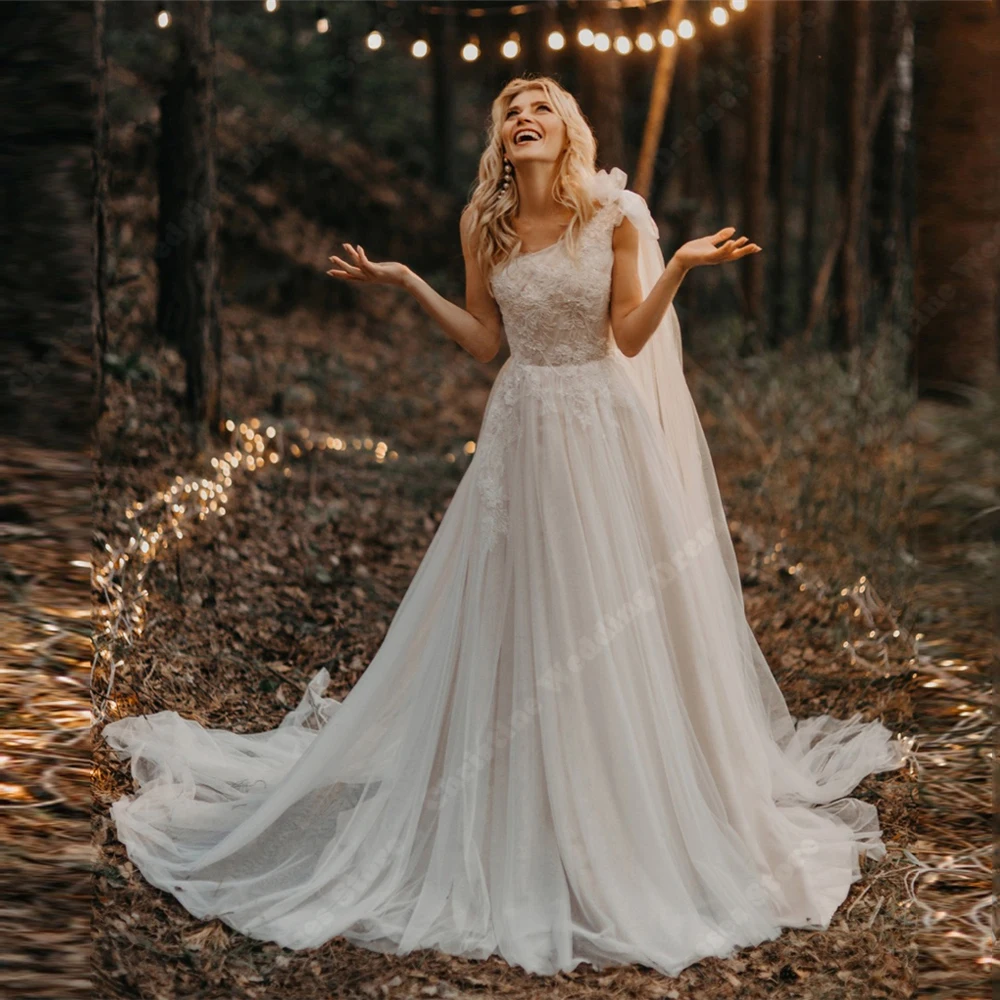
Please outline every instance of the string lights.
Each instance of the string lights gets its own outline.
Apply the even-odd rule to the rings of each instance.
[[[649,32],[643,31],[637,37],[635,46],[644,52],[650,52],[655,48],[656,42],[655,38]]]
[[[675,45],[678,37],[684,40],[692,39],[696,33],[695,23],[689,18],[683,18],[676,32],[664,27],[657,36],[647,28],[643,28],[634,35],[624,32],[617,33],[613,40],[606,32],[595,32],[586,25],[580,26],[575,35],[576,42],[583,48],[592,47],[601,53],[613,51],[624,57],[636,50],[644,54],[654,52],[658,39],[660,46],[669,47]],[[721,28],[730,22],[730,11],[738,13],[747,10],[747,0],[728,0],[728,9],[720,2],[711,7],[709,21]],[[521,3],[507,8],[475,8],[476,17],[499,15],[515,17],[529,13],[537,4]],[[500,55],[507,60],[516,59],[523,51],[521,33],[513,30],[500,45]],[[364,36],[366,49],[372,52],[388,49],[390,40],[382,30],[372,29]],[[482,53],[478,35],[470,35],[459,51],[463,62],[476,62]],[[565,51],[568,42],[567,35],[560,29],[548,30],[545,41],[549,49],[555,52]],[[408,50],[413,59],[423,59],[431,52],[430,43],[424,36],[411,41]],[[463,12],[459,9],[442,7],[431,4],[419,4],[420,13],[429,16],[449,15],[456,16]],[[318,34],[329,34],[332,22],[321,6],[315,9],[315,29]],[[170,27],[173,18],[162,3],[156,11],[156,25],[163,30]],[[269,13],[277,12],[281,0],[263,0],[264,10]],[[646,6],[651,7],[666,0],[646,0]]]
[[[240,479],[281,465],[285,476],[291,476],[290,461],[317,453],[369,453],[377,464],[400,461],[400,453],[383,441],[367,437],[316,433],[307,428],[290,428],[274,424],[265,425],[257,418],[237,424],[230,419],[225,426],[231,435],[229,449],[210,460],[212,474],[201,477],[176,476],[173,482],[146,500],[133,502],[123,513],[130,534],[118,547],[105,542],[103,561],[93,560],[90,565],[95,607],[91,677],[94,721],[101,723],[115,706],[112,696],[116,676],[124,668],[126,655],[144,631],[148,591],[145,580],[153,564],[189,535],[193,526],[210,518],[224,518]],[[452,464],[475,453],[475,442],[469,439],[459,453],[455,451],[429,457],[430,461]],[[428,461],[428,455],[409,454],[410,462]],[[103,692],[98,695],[95,680],[104,678]]]
[[[212,474],[204,477],[176,477],[172,483],[147,500],[134,502],[123,512],[131,534],[117,549],[106,543],[104,562],[92,565],[92,583],[98,604],[92,679],[100,666],[109,669],[106,691],[95,708],[95,718],[102,718],[117,670],[123,665],[123,654],[144,629],[145,578],[151,564],[187,535],[194,525],[212,517],[224,517],[238,480],[281,464],[285,476],[292,474],[288,463],[314,452],[371,453],[376,463],[397,462],[401,456],[384,441],[366,437],[314,433],[307,427],[289,428],[279,424],[263,425],[257,417],[238,424],[229,419],[224,426],[231,436],[229,449],[210,460]],[[913,645],[908,665],[917,666],[922,633],[910,634],[880,598],[865,575],[855,585],[840,590],[841,609],[866,633],[842,644],[852,663],[889,672],[891,665],[887,644],[896,641]],[[799,590],[811,589],[823,599],[833,597],[819,577],[809,582],[802,562],[790,564],[782,557],[783,544],[779,541],[762,559],[799,580]],[[462,455],[473,456],[477,442],[469,439],[462,448]],[[442,457],[446,463],[455,463],[459,456],[452,450]],[[410,454],[410,461],[420,461],[420,455]],[[933,679],[924,686],[936,686]]]
[[[880,598],[868,577],[862,574],[855,583],[834,592],[816,574],[809,575],[802,562],[791,563],[782,555],[783,544],[778,541],[762,560],[799,581],[799,589],[836,602],[838,611],[845,616],[852,637],[842,640],[842,649],[852,665],[860,665],[884,677],[905,674],[922,688],[949,693],[952,702],[937,713],[946,721],[942,731],[912,736],[895,734],[907,771],[926,788],[949,786],[949,791],[961,789],[964,801],[951,794],[952,807],[981,813],[986,802],[984,771],[993,761],[992,732],[988,703],[973,704],[972,686],[965,676],[970,665],[952,658],[936,659],[933,648],[952,645],[949,640],[929,640],[924,633],[904,627],[890,606]],[[992,844],[978,845],[967,838],[959,844],[950,841],[946,850],[937,850],[931,841],[923,840],[924,861],[906,849],[898,850],[897,869],[903,876],[906,897],[899,905],[913,913],[920,924],[938,939],[948,938],[955,957],[981,966],[999,964],[992,956],[994,939],[989,918]]]
[[[461,56],[464,61],[469,62],[473,62],[479,58],[480,52],[479,41],[477,36],[471,36],[467,42],[463,46],[461,50]]]
[[[213,473],[199,477],[179,476],[149,499],[132,503],[124,513],[130,534],[118,547],[105,543],[103,560],[90,561],[95,606],[91,679],[93,723],[101,724],[118,708],[112,696],[116,677],[126,665],[126,657],[146,628],[147,576],[153,565],[190,534],[196,523],[225,516],[237,491],[249,476],[280,467],[285,476],[291,476],[290,462],[316,453],[334,452],[370,456],[377,464],[400,461],[401,455],[381,439],[313,432],[308,428],[266,424],[255,418],[237,424],[230,419],[225,425],[231,436],[227,451],[209,460]],[[968,683],[960,678],[969,665],[950,659],[935,661],[925,634],[904,628],[864,574],[851,586],[833,590],[817,575],[808,573],[802,562],[790,562],[778,541],[762,556],[762,562],[798,581],[799,591],[811,590],[819,599],[835,602],[857,638],[843,640],[843,649],[852,664],[860,664],[885,676],[912,669],[924,688],[954,688]],[[982,753],[987,741],[983,724],[989,717],[982,707],[961,701],[954,707],[954,726],[938,738],[896,736],[911,774],[948,768],[965,777],[970,753]],[[987,853],[957,853],[936,864],[922,861],[905,850],[900,860],[908,897],[901,905],[918,913],[925,926],[941,926],[946,917],[933,893],[937,874],[978,880],[988,868]],[[950,933],[979,964],[991,963],[992,936],[981,905],[968,905],[967,911],[952,917]],[[432,456],[410,453],[409,460],[454,463],[475,453],[476,441],[468,440],[460,450]],[[96,681],[103,680],[103,691],[98,695]]]

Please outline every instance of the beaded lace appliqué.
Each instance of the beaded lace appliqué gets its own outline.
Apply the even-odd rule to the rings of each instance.
[[[574,260],[563,241],[533,253],[516,255],[494,272],[491,285],[502,316],[512,354],[497,376],[484,417],[476,459],[483,510],[483,530],[487,547],[491,547],[509,528],[504,471],[506,457],[516,446],[520,428],[520,404],[526,397],[540,401],[543,414],[560,414],[588,425],[609,408],[640,405],[634,395],[615,388],[623,383],[612,378],[612,369],[621,357],[611,334],[608,315],[613,257],[612,232],[624,216],[615,194],[625,183],[599,193],[605,202],[579,232]]]

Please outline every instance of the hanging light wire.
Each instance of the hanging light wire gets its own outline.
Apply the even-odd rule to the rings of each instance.
[[[654,51],[657,40],[661,46],[672,47],[679,39],[690,40],[696,33],[694,22],[689,18],[683,18],[675,32],[665,27],[656,35],[645,29],[638,32],[634,38],[627,32],[617,33],[613,40],[605,31],[594,32],[585,22],[576,29],[575,40],[582,47],[592,47],[601,52],[614,51],[625,56],[637,48],[642,52]],[[447,7],[428,3],[412,4],[420,14],[480,18],[494,16],[517,17],[539,10],[551,10],[550,0],[529,0],[509,7]],[[482,53],[478,35],[470,34],[458,53],[465,62],[476,62]],[[522,46],[519,32],[513,30],[499,48],[503,58],[514,59],[521,54]],[[547,31],[545,41],[549,49],[557,52],[565,50],[568,36],[560,27]],[[384,33],[375,27],[365,35],[365,45],[371,51],[378,51],[387,47]],[[708,19],[719,28],[726,25],[731,17],[727,10],[719,1],[712,8]],[[430,53],[430,44],[424,36],[412,40],[409,51],[414,58],[423,59]],[[330,19],[322,7],[318,5],[315,9],[315,30],[320,34],[327,34],[331,29]],[[156,25],[163,30],[171,25],[173,19],[164,4],[157,7]],[[748,0],[727,0],[733,12],[741,12],[747,9]],[[269,13],[276,12],[281,0],[263,0],[263,8]],[[618,9],[622,6],[619,0],[608,0],[607,8]],[[666,0],[645,0],[640,6],[648,7]],[[395,9],[399,3],[390,0],[384,5]]]

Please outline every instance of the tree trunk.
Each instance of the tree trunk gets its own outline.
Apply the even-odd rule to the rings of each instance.
[[[457,35],[454,16],[446,15],[428,16],[433,93],[432,105],[434,182],[444,190],[450,189],[453,177],[452,162],[454,148],[453,139],[453,120],[454,94],[452,60],[456,59]]]
[[[872,296],[872,304],[878,306],[878,330],[884,330],[887,322],[897,326],[905,320],[898,314],[903,288],[903,263],[909,251],[905,215],[908,201],[912,202],[912,161],[909,123],[912,116],[912,50],[913,36],[909,0],[893,0],[893,4],[875,10],[882,22],[875,34],[876,68],[882,76],[891,76],[891,86],[887,101],[887,112],[874,130],[874,141],[870,148],[870,219],[868,280],[879,296]]]
[[[803,76],[813,84],[807,89],[808,113],[802,117],[808,121],[807,179],[802,255],[802,271],[800,291],[800,315],[807,324],[811,312],[815,275],[816,247],[821,218],[820,207],[823,196],[823,182],[827,145],[827,103],[829,74],[831,70],[829,53],[832,6],[831,0],[817,0],[815,24],[808,43],[808,55]]]
[[[215,159],[214,42],[212,34],[210,0],[192,0],[176,9],[178,49],[167,88],[161,100],[161,133],[158,160],[159,199],[157,259],[159,278],[157,328],[161,337],[179,349],[186,366],[186,408],[197,448],[205,447],[209,431],[218,431],[221,415],[221,334],[218,297],[218,251]]]
[[[616,166],[624,169],[625,151],[623,130],[624,108],[621,57],[612,49],[607,52],[598,52],[594,46],[578,47],[577,51],[580,106],[592,125],[597,138],[597,159],[600,167],[609,169]],[[587,8],[591,30],[606,32],[613,41],[619,25],[618,10],[595,6]]]
[[[839,275],[839,292],[840,308],[834,338],[834,347],[850,350],[859,346],[861,338],[863,289],[862,241],[866,203],[864,198],[867,173],[867,123],[871,53],[871,12],[869,0],[853,0],[851,5],[852,69],[848,98],[847,128],[845,156],[847,175],[844,197],[845,231]]]
[[[698,84],[702,47],[684,44],[677,60],[670,106],[658,164],[665,174],[650,210],[655,217],[665,223],[671,246],[677,247],[696,235],[699,215],[710,205],[714,195],[705,142],[706,130],[698,126],[702,107]],[[678,308],[689,320],[696,315],[701,284],[684,282],[678,290],[675,300]],[[685,329],[692,329],[690,321]]]
[[[633,186],[634,190],[648,200],[651,192],[657,155],[659,148],[680,46],[676,44],[671,47],[660,47],[638,161]],[[675,32],[684,12],[686,0],[672,0],[664,26]]]
[[[554,75],[557,71],[565,51],[559,52],[550,48],[548,44],[548,37],[554,30],[561,30],[558,14],[557,5],[554,0],[550,0],[541,10],[538,16],[537,27],[538,51],[538,72],[544,75]]]
[[[917,49],[918,83],[915,117],[917,169],[917,203],[915,268],[914,365],[920,391],[927,393],[961,393],[965,387],[987,385],[996,379],[998,368],[998,250],[1000,243],[1000,156],[996,137],[1000,114],[1000,92],[995,71],[1000,62],[1000,16],[996,5],[979,0],[958,3],[917,5]]]
[[[799,92],[800,37],[801,33],[799,0],[789,0],[779,8],[782,17],[779,25],[784,61],[782,69],[782,93],[778,95],[779,131],[776,204],[774,238],[771,341],[777,345],[790,334],[790,315],[791,291],[793,284],[790,263],[792,257],[788,243],[790,239],[790,216],[793,209],[794,187],[794,173],[797,149]]]
[[[902,20],[899,52],[895,62],[896,71],[895,94],[892,122],[892,163],[887,235],[888,243],[889,288],[884,305],[885,316],[894,326],[900,321],[904,287],[904,272],[913,259],[910,238],[914,195],[912,141],[914,38],[913,18],[909,0],[896,0],[897,16]]]
[[[749,239],[766,247],[770,246],[768,191],[771,125],[772,119],[772,72],[774,29],[774,3],[750,4],[746,15],[750,21],[751,50],[752,54],[749,66],[750,85],[747,134],[746,177],[744,192],[744,228]],[[766,343],[765,281],[767,253],[749,256],[743,263],[744,290],[747,326],[744,350],[758,349]]]
[[[508,23],[503,19],[497,19],[503,26],[503,38],[511,30],[516,31],[520,37],[521,56],[512,62],[502,58],[498,60],[507,71],[504,82],[514,75],[552,75],[556,73],[559,59],[562,54],[550,48],[548,44],[548,35],[559,27],[558,12],[555,3],[549,0],[536,11],[531,11],[514,18]],[[491,53],[491,58],[498,58]]]
[[[107,67],[105,43],[105,0],[96,0],[94,8],[93,55],[94,133],[92,160],[92,215],[93,249],[92,303],[91,318],[93,331],[95,384],[94,403],[95,416],[99,416],[104,411],[104,359],[108,349],[106,310],[107,266],[107,228],[106,207],[108,195],[108,129],[106,95]]]
[[[0,3],[0,133],[0,229],[3,233],[3,252],[0,256],[0,428],[43,446],[72,449],[89,443],[94,386],[91,293],[93,250],[91,169],[94,143],[93,44],[93,3],[63,0],[42,4]]]

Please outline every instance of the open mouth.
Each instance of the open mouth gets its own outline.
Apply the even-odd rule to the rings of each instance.
[[[537,130],[529,128],[525,128],[515,133],[513,141],[515,145],[520,145],[531,142],[541,141],[542,137],[541,133]]]

